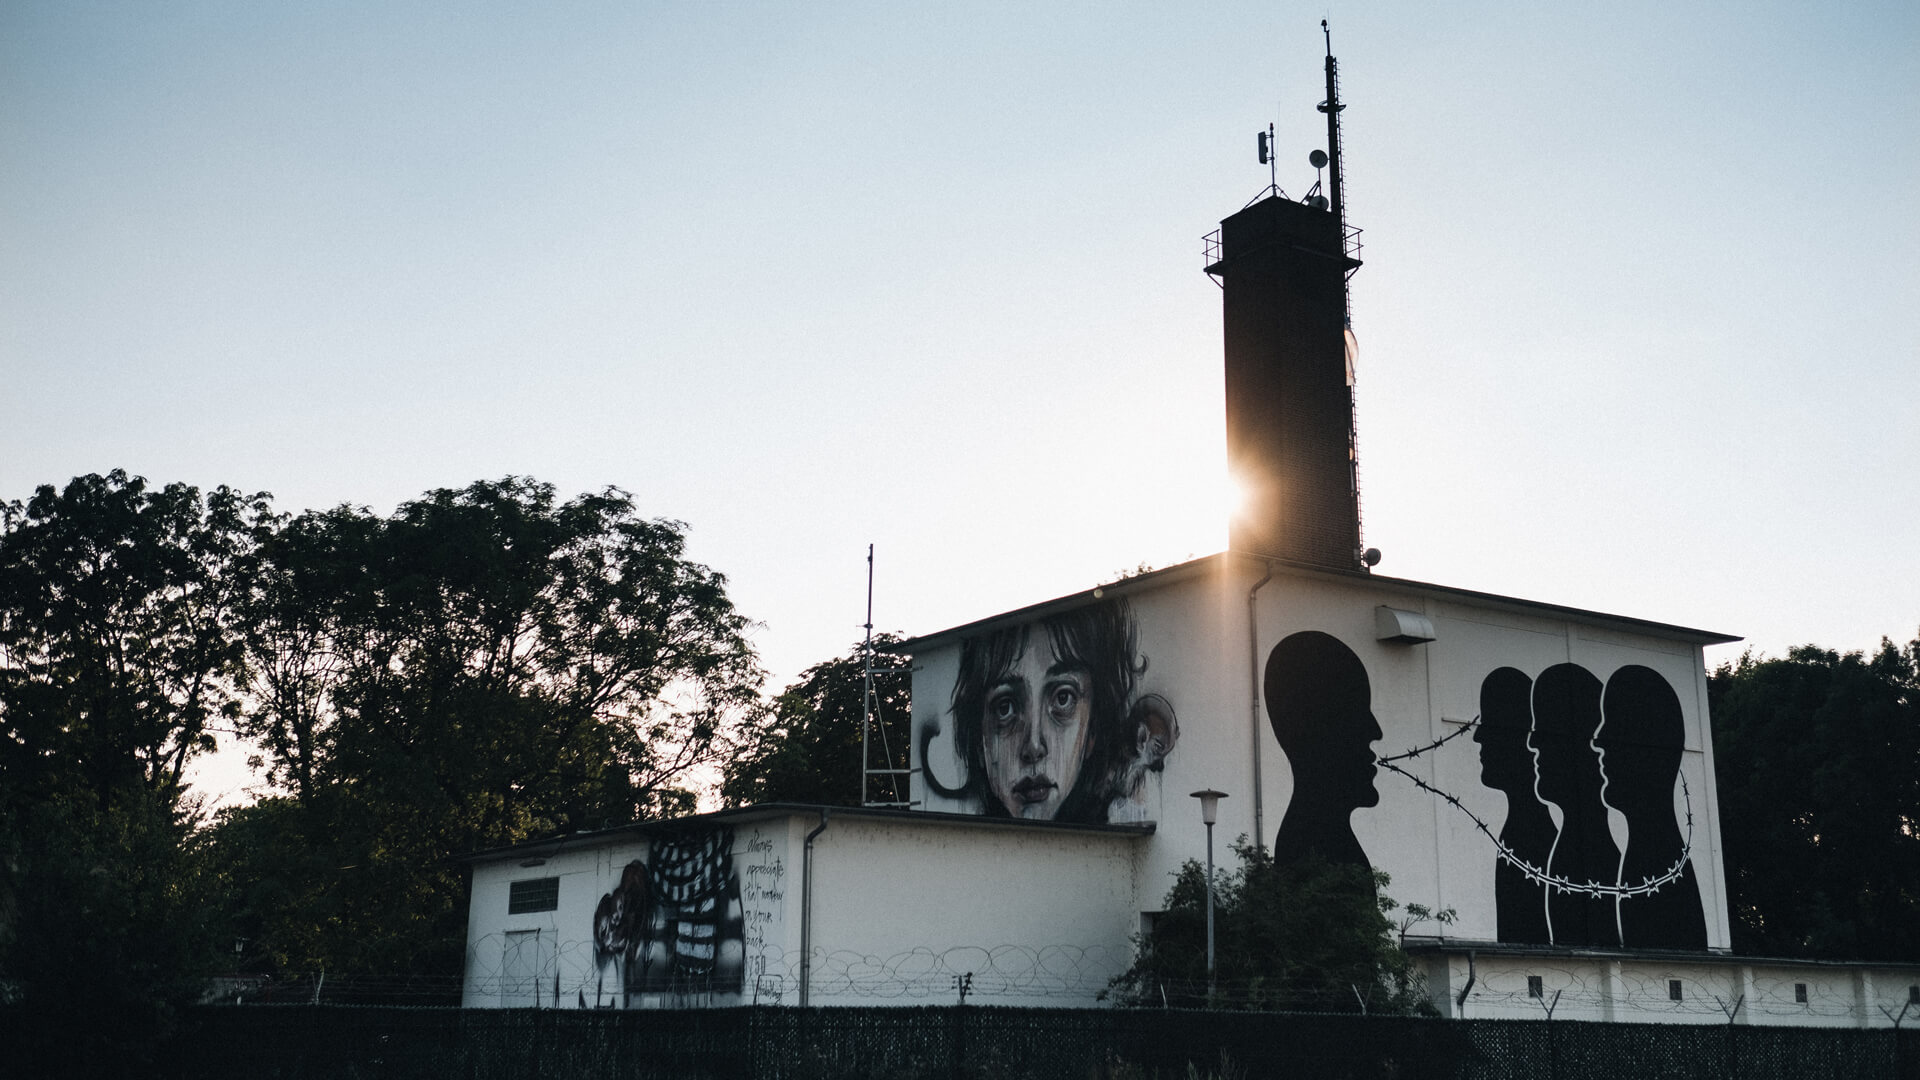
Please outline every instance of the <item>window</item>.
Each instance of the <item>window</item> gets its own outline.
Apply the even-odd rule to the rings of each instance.
[[[1912,1004],[1920,1005],[1920,985],[1910,985],[1908,1001]]]
[[[1800,982],[1794,984],[1794,998],[1796,1003],[1804,1004],[1808,1002],[1808,997],[1807,984]]]
[[[1544,995],[1543,977],[1536,975],[1529,975],[1527,979],[1528,997],[1535,999],[1542,999]]]
[[[557,910],[558,877],[548,877],[511,882],[510,889],[508,914],[518,914]]]
[[[1677,979],[1669,980],[1668,987],[1668,992],[1670,1000],[1677,1001],[1681,1001],[1683,997],[1682,981]]]

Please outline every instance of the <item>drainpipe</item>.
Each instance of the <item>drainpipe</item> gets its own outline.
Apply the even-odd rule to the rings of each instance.
[[[1261,707],[1262,685],[1256,612],[1256,595],[1273,577],[1272,562],[1265,562],[1265,575],[1250,588],[1247,599],[1250,687],[1250,719],[1254,830],[1254,837],[1257,848],[1264,850],[1265,829],[1264,825],[1261,759],[1262,737]]]
[[[801,935],[801,950],[802,954],[800,970],[799,1005],[805,1008],[809,1003],[811,964],[811,917],[813,886],[813,877],[811,863],[814,841],[828,826],[830,811],[822,807],[819,825],[806,835],[803,845]]]
[[[1475,950],[1468,950],[1469,971],[1467,980],[1455,999],[1456,1007],[1459,1014],[1459,1018],[1464,1019],[1464,1004],[1475,984],[1477,976]]]

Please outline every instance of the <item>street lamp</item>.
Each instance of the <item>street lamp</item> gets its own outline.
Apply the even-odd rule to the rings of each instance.
[[[1190,794],[1201,801],[1201,811],[1207,834],[1207,957],[1208,1001],[1212,1004],[1216,987],[1214,912],[1215,900],[1213,845],[1213,827],[1217,821],[1218,803],[1227,794],[1211,789],[1205,789]]]

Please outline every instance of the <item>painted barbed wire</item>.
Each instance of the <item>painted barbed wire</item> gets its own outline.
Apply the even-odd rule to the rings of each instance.
[[[1689,865],[1694,826],[1689,787],[1684,772],[1678,773],[1685,810],[1685,833],[1679,857],[1667,871],[1630,885],[1608,885],[1595,881],[1579,882],[1553,874],[1528,862],[1510,849],[1484,820],[1465,805],[1458,797],[1431,784],[1395,764],[1399,761],[1415,759],[1435,750],[1476,727],[1481,721],[1477,715],[1458,730],[1430,743],[1391,756],[1376,758],[1377,764],[1413,783],[1418,788],[1440,798],[1468,818],[1489,839],[1501,859],[1520,870],[1529,880],[1564,893],[1576,893],[1599,897],[1627,898],[1651,895],[1684,875]]]
[[[849,950],[816,950],[810,968],[812,992],[876,998],[943,998],[953,994],[953,976],[972,974],[971,995],[1025,997],[1090,996],[1103,989],[1131,960],[1131,947],[1002,944],[994,946],[917,947],[885,956]],[[543,995],[570,999],[580,991],[591,1002],[595,985],[591,975],[592,942],[566,940],[542,957],[543,969],[537,977]],[[747,956],[748,985],[740,990],[714,988],[711,993],[737,993],[776,1000],[799,984],[800,957],[774,946],[763,946]],[[501,969],[504,935],[496,932],[475,940],[470,947],[465,985],[476,994],[496,993],[511,982],[517,985],[526,977],[508,978]]]

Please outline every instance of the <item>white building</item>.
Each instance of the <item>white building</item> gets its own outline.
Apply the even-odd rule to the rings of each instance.
[[[1133,957],[1132,938],[1158,908],[1180,864],[1204,856],[1206,833],[1190,791],[1220,789],[1219,849],[1244,834],[1286,861],[1308,855],[1387,870],[1394,899],[1457,912],[1456,922],[1411,927],[1408,947],[1424,961],[1433,1003],[1450,1016],[1886,1025],[1920,997],[1920,970],[1733,958],[1702,647],[1735,637],[1376,575],[1360,541],[1345,283],[1358,264],[1339,202],[1338,130],[1330,130],[1332,200],[1291,202],[1276,192],[1228,218],[1208,252],[1223,293],[1229,461],[1251,504],[1231,530],[1230,551],[908,642],[913,660],[912,811],[765,806],[582,835],[474,855],[465,1004],[579,1007],[953,1002],[1089,1006]]]

